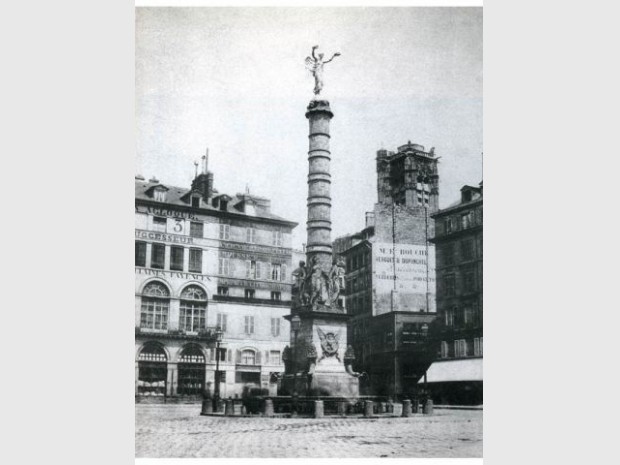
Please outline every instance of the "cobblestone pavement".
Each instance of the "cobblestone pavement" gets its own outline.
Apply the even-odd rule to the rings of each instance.
[[[200,405],[136,405],[136,457],[234,457],[241,458],[274,457],[482,457],[482,410],[436,410],[433,416],[417,414],[409,418],[380,418],[376,419],[350,418],[295,419],[281,418],[235,418],[200,416]]]

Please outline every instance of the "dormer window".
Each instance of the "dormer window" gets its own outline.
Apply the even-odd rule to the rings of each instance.
[[[227,209],[228,201],[224,199],[221,199],[220,204],[220,210],[223,211],[227,211]]]
[[[198,196],[192,196],[191,199],[191,206],[195,208],[199,208],[200,206],[200,197]]]
[[[161,202],[165,202],[166,200],[166,189],[164,188],[156,188],[154,191],[154,199],[157,201]]]

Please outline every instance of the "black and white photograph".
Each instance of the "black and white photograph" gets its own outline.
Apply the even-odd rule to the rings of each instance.
[[[616,302],[618,245],[615,217],[618,110],[620,106],[617,15],[612,2],[437,0],[349,1],[137,0],[126,2],[41,1],[9,2],[2,11],[2,170],[3,214],[2,389],[3,463],[121,464],[236,463],[404,463],[593,464],[617,462]]]
[[[481,458],[483,449],[483,22],[482,7],[135,7],[135,458]]]

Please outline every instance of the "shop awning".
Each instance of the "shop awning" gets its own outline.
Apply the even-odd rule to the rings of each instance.
[[[483,358],[475,358],[473,359],[451,360],[433,362],[431,366],[427,371],[427,383],[449,382],[468,381],[483,381]],[[424,376],[418,382],[419,385],[424,383]]]

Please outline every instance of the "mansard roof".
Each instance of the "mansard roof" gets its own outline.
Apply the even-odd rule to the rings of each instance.
[[[215,206],[210,203],[203,200],[198,210],[205,213],[212,212],[225,212],[234,215],[238,215],[250,217],[254,219],[265,219],[285,223],[292,228],[299,224],[286,219],[272,213],[267,208],[260,208],[260,202],[256,202],[256,211],[254,215],[247,215],[235,206],[247,200],[249,194],[237,194],[233,197],[226,194],[218,194],[213,197],[227,200],[226,209],[222,210],[221,205]],[[159,181],[155,182],[135,179],[135,199],[153,202],[156,202],[151,195],[150,194],[155,187],[161,186],[167,189],[165,202],[157,202],[172,207],[176,206],[179,207],[191,208],[188,201],[191,189],[162,184]],[[267,200],[261,197],[257,197],[257,199]]]

